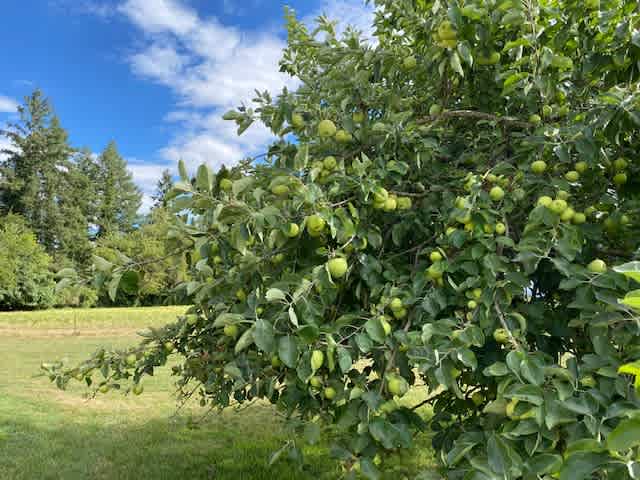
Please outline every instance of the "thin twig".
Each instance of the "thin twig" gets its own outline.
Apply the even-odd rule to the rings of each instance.
[[[446,111],[436,115],[432,115],[422,118],[416,120],[416,123],[421,124],[433,123],[437,121],[452,118],[468,118],[491,121],[504,124],[518,128],[528,129],[533,127],[533,124],[511,117],[502,117],[487,113],[469,110],[454,110],[450,111]]]
[[[497,313],[500,321],[503,327],[508,334],[510,340],[516,349],[522,349],[520,344],[513,334],[507,323],[503,313],[497,301],[495,301],[494,306]]]

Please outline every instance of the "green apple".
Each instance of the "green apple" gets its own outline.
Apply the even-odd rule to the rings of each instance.
[[[392,331],[392,327],[391,325],[384,316],[380,316],[379,319],[381,326],[382,326],[386,336],[388,336]]]
[[[538,206],[542,206],[546,208],[550,207],[553,201],[552,197],[546,196],[542,196],[538,198],[537,204]]]
[[[532,163],[530,167],[532,172],[536,174],[541,174],[545,172],[547,168],[547,165],[545,161],[541,160],[537,160]]]
[[[331,171],[331,170],[335,169],[337,165],[337,161],[335,157],[333,156],[328,156],[323,159],[322,163],[324,168]]]
[[[352,135],[348,132],[345,130],[341,130],[336,131],[335,137],[336,141],[340,143],[348,143],[352,141]]]
[[[306,222],[307,229],[310,236],[315,237],[320,236],[325,229],[326,223],[324,219],[316,214],[314,214],[307,217]]]
[[[495,330],[494,329],[493,336],[494,338],[497,343],[504,344],[508,343],[509,339],[509,336],[507,331],[503,328],[499,328]]]
[[[402,396],[406,394],[408,390],[408,385],[405,379],[397,375],[387,375],[387,386],[388,390],[392,395],[397,396]]]
[[[477,300],[481,298],[483,291],[482,293],[482,289],[478,288],[474,288],[472,292],[472,296]]]
[[[594,260],[588,264],[587,268],[590,272],[600,274],[605,273],[607,270],[607,266],[605,262],[600,259],[596,259]]]
[[[506,227],[504,223],[500,222],[496,224],[495,228],[495,232],[499,235],[503,235],[506,231]]]
[[[311,366],[313,371],[315,371],[321,368],[324,362],[324,352],[320,350],[314,350],[311,355]]]
[[[366,117],[365,118],[365,113],[357,111],[359,112],[354,112],[352,116],[352,120],[356,123],[360,123],[360,124],[364,122]]]
[[[619,173],[617,173],[613,178],[613,180],[614,184],[619,186],[624,184],[627,183],[627,174],[623,172]]]
[[[619,158],[615,160],[613,164],[616,171],[622,171],[626,169],[628,165],[628,163],[626,159],[622,158]]]
[[[415,56],[408,56],[404,58],[403,63],[403,68],[407,70],[413,70],[417,65],[417,60]]]
[[[578,225],[583,224],[586,222],[586,216],[585,214],[580,212],[576,212],[573,217],[572,219],[573,223]]]
[[[481,392],[475,391],[477,392],[474,392],[471,398],[471,399],[475,406],[479,406],[483,404],[485,399],[483,394]]]
[[[590,216],[597,212],[597,211],[596,207],[592,206],[589,206],[585,211],[585,215],[588,216]]]
[[[290,190],[288,186],[286,185],[274,185],[271,190],[274,195],[281,196],[286,196],[288,195]]]
[[[385,202],[383,207],[384,211],[389,212],[396,210],[397,206],[397,199],[393,197],[389,197]]]
[[[229,324],[224,326],[223,332],[225,336],[229,337],[234,338],[238,335],[239,330],[236,324]]]
[[[542,113],[544,117],[551,117],[551,116],[553,112],[552,107],[549,105],[544,105],[542,108]]]
[[[271,358],[271,364],[273,368],[278,368],[283,365],[278,355],[273,355]]]
[[[242,289],[238,289],[235,294],[237,299],[242,302],[244,302],[245,301],[247,297],[246,292]]]
[[[491,199],[496,202],[501,200],[504,198],[505,194],[504,190],[500,187],[499,186],[495,186],[490,190],[489,194]]]
[[[406,317],[407,313],[408,313],[405,307],[400,309],[392,311],[394,317],[398,320],[402,319],[402,318]]]
[[[446,20],[441,22],[437,30],[438,37],[442,40],[455,40],[457,37],[457,33],[453,27],[450,21]]]
[[[303,128],[305,125],[305,121],[303,116],[299,113],[293,113],[291,119],[291,123],[294,128],[299,129]]]
[[[331,387],[326,387],[323,392],[324,396],[326,399],[331,401],[332,400],[336,397],[337,393],[335,389]]]
[[[429,257],[431,261],[431,262],[435,263],[440,261],[444,258],[443,257],[440,251],[435,250],[430,253]]]
[[[438,263],[434,263],[428,268],[426,273],[428,277],[429,278],[433,280],[440,278],[442,278],[443,274],[442,268]]]
[[[175,348],[174,344],[172,342],[166,341],[168,342],[165,342],[163,346],[164,346],[165,351],[166,351],[169,353],[173,352]]]
[[[400,210],[407,210],[411,209],[412,205],[412,201],[411,198],[407,197],[398,197],[397,202],[397,208]]]
[[[575,212],[571,207],[568,207],[567,209],[563,211],[560,217],[561,221],[567,222],[571,221],[574,216]]]
[[[478,305],[476,301],[474,300],[469,300],[467,304],[467,308],[470,310],[474,310],[476,309]]]
[[[389,305],[391,310],[399,310],[403,308],[403,303],[401,299],[397,297],[396,297],[392,299]]]
[[[137,358],[136,354],[132,353],[126,356],[126,364],[129,366],[134,366],[137,362]]]
[[[310,380],[310,385],[315,388],[320,388],[323,384],[322,377],[318,376],[313,376]]]
[[[628,225],[632,222],[631,221],[628,215],[624,214],[620,216],[620,224],[624,226]]]
[[[582,174],[582,173],[586,172],[588,168],[588,164],[587,163],[583,161],[578,161],[580,162],[575,163],[574,168],[577,172]]]
[[[289,238],[292,238],[297,237],[300,231],[300,227],[295,223],[290,223],[287,231],[286,234]]]
[[[346,259],[341,257],[337,257],[332,259],[327,262],[328,269],[330,274],[333,279],[339,279],[345,276],[347,272],[348,268],[348,264]]]
[[[434,116],[439,115],[442,111],[442,107],[438,104],[432,104],[429,109],[429,114],[430,116]]]
[[[337,129],[335,125],[331,120],[326,119],[321,121],[320,121],[317,128],[318,134],[321,138],[326,138],[333,137],[336,133]]]
[[[231,191],[233,186],[233,182],[229,179],[225,178],[220,181],[219,185],[220,189],[227,192]]]
[[[561,199],[556,199],[551,203],[550,208],[554,213],[561,214],[568,208],[567,202],[565,200]]]
[[[529,123],[530,123],[534,125],[538,125],[540,124],[542,120],[539,114],[533,114],[529,116]]]
[[[141,395],[143,393],[144,389],[144,388],[141,384],[137,383],[139,384],[135,384],[132,389],[132,393],[137,396]]]
[[[567,200],[569,197],[570,196],[569,193],[563,190],[559,190],[557,193],[556,197],[559,199],[563,200]]]
[[[565,175],[565,179],[570,182],[576,182],[579,180],[580,176],[579,172],[572,170],[573,171],[568,171]]]
[[[106,384],[102,385],[98,388],[99,392],[105,394],[109,392],[110,390],[110,386]]]

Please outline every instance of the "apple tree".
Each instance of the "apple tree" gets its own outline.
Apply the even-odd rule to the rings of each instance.
[[[640,357],[640,316],[623,297],[637,287],[640,234],[640,12],[636,0],[377,0],[372,39],[350,29],[339,35],[330,21],[320,18],[314,31],[287,14],[288,41],[280,68],[301,81],[296,91],[258,92],[254,101],[224,115],[242,131],[260,121],[277,137],[263,155],[216,174],[203,164],[192,178],[183,166],[171,196],[178,220],[168,233],[177,250],[188,252],[192,279],[180,287],[194,305],[176,322],[149,333],[139,346],[125,352],[101,351],[77,367],[49,371],[61,387],[73,378],[85,379],[96,388],[141,392],[145,377],[175,354],[183,360],[174,370],[184,394],[199,395],[202,405],[221,407],[262,398],[305,425],[303,438],[313,441],[324,426],[331,426],[335,454],[346,477],[380,478],[386,456],[412,447],[416,431],[431,430],[441,472],[425,478],[488,480],[640,478],[640,404],[632,367]],[[136,288],[137,266],[125,259],[118,264],[99,260],[100,278],[111,291]],[[403,398],[410,389],[426,391],[434,416],[423,419]],[[625,275],[609,267],[624,264]]]

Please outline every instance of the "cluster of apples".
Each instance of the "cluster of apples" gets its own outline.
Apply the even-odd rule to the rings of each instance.
[[[385,189],[379,186],[373,193],[373,206],[375,209],[382,210],[389,212],[397,210],[409,210],[412,206],[412,201],[410,197],[398,196],[396,194],[390,193]]]
[[[436,45],[442,48],[452,49],[456,47],[458,42],[457,39],[457,33],[450,21],[446,20],[441,22],[436,31],[434,32],[433,37],[436,42]]]

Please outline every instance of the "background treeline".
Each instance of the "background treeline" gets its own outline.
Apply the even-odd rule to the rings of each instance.
[[[165,195],[173,185],[169,171],[161,172],[152,209],[144,215],[139,214],[142,196],[115,144],[112,140],[100,155],[70,145],[67,134],[48,99],[37,89],[18,109],[16,120],[0,132],[11,144],[0,156],[0,310],[70,306],[157,304],[176,300],[168,298],[171,288],[186,278],[185,264],[167,254],[167,232],[171,216]],[[112,300],[93,285],[78,282],[63,288],[56,288],[56,272],[74,270],[79,277],[91,278],[94,254],[111,261],[121,254],[146,266],[140,294],[133,297],[122,296]]]

